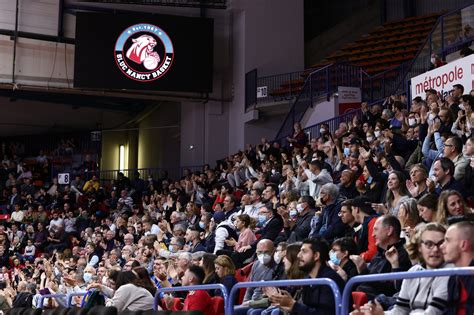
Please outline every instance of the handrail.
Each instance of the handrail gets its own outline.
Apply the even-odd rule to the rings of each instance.
[[[41,295],[38,300],[38,304],[37,307],[38,309],[42,309],[44,305],[44,300],[48,298],[52,298],[56,299],[58,298],[62,298],[66,297],[66,294],[44,294],[46,295]]]
[[[83,292],[77,292],[69,293],[67,296],[67,305],[68,307],[72,307],[72,298],[75,296],[85,296],[87,293],[87,291]]]
[[[221,290],[223,295],[224,301],[224,309],[226,309],[227,304],[229,301],[229,296],[226,287],[222,284],[217,284],[195,285],[192,286],[176,287],[158,288],[155,295],[153,308],[154,310],[158,310],[158,306],[160,298],[160,293],[171,292],[183,291],[204,290],[217,289]]]
[[[437,277],[441,276],[462,275],[467,275],[474,276],[474,267],[465,267],[461,268],[449,268],[434,270],[429,270],[406,272],[400,272],[384,274],[379,274],[356,276],[352,278],[347,282],[343,292],[342,303],[342,314],[349,314],[349,303],[351,295],[352,290],[351,289],[355,284],[365,282],[371,282],[391,280],[409,279],[425,277]]]
[[[234,285],[230,293],[225,314],[228,315],[233,314],[234,308],[234,303],[235,297],[239,289],[244,288],[267,287],[282,287],[299,286],[318,285],[320,286],[325,285],[330,287],[333,292],[335,300],[335,314],[340,315],[341,298],[341,294],[337,285],[332,279],[326,278],[319,278],[315,279],[308,279],[286,280],[263,281],[247,282],[240,282]]]

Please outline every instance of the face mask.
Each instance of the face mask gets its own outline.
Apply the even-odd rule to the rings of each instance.
[[[379,138],[381,134],[382,133],[378,130],[374,131],[374,134],[376,138]]]
[[[367,140],[369,143],[373,141],[374,139],[374,138],[370,136],[366,138],[368,139]]]
[[[55,276],[59,277],[61,274],[61,273],[57,267],[56,268],[55,266],[54,271]]]
[[[304,208],[302,204],[300,202],[298,205],[297,203],[296,209],[298,213],[300,213],[304,211]]]
[[[330,251],[330,261],[336,265],[340,265],[341,261],[341,259],[337,258],[336,252],[332,251]]]
[[[261,226],[262,225],[266,222],[267,218],[266,215],[260,214],[258,216],[258,222]]]
[[[90,273],[85,273],[84,272],[83,277],[84,282],[89,283],[92,279],[92,274]]]
[[[434,58],[432,58],[430,59],[432,64],[435,64],[436,63],[436,59]]]
[[[416,125],[416,119],[412,118],[409,118],[408,121],[409,126],[413,126]]]
[[[350,154],[350,148],[346,148],[348,147],[344,148],[344,154],[347,158]]]
[[[169,245],[169,247],[168,247],[170,252],[174,252],[174,246],[173,245]]]
[[[325,129],[323,128],[321,128],[320,131],[321,134],[324,134],[325,133]]]
[[[430,113],[428,119],[429,121],[433,121],[436,116],[434,113]]]
[[[465,110],[465,108],[463,104],[460,104],[459,107],[460,108],[458,109]]]
[[[266,265],[271,261],[272,257],[268,254],[260,254],[256,257],[258,257],[258,260],[261,264]]]
[[[281,262],[281,258],[279,253],[277,252],[276,251],[273,257],[275,262],[278,264]]]
[[[293,209],[294,210],[290,210],[289,214],[291,218],[295,218],[297,215],[298,214],[297,210]]]
[[[205,225],[203,221],[202,223],[200,220],[199,225],[199,226],[201,229],[205,229]]]

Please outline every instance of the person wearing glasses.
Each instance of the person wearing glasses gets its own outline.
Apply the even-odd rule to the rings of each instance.
[[[430,277],[407,279],[403,280],[394,308],[387,313],[392,314],[414,314],[419,312],[423,314],[443,314],[447,307],[448,291],[448,284],[449,276],[444,277]],[[413,256],[416,256],[420,262],[409,269],[409,272],[414,271],[431,270],[454,266],[451,264],[446,265],[441,245],[445,242],[446,227],[438,223],[429,223],[421,228],[414,243],[409,248]],[[374,303],[368,303],[361,307],[361,309],[351,314],[384,314],[381,304],[376,299]],[[396,263],[399,256],[395,253],[386,257],[392,263]]]

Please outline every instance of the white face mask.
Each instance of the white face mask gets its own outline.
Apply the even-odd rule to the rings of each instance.
[[[298,213],[300,213],[304,211],[304,208],[302,204],[300,202],[298,205],[297,203],[296,209]]]
[[[436,63],[436,59],[435,58],[431,58],[431,63],[434,64]]]
[[[434,113],[430,113],[428,119],[429,121],[433,121],[436,116]]]
[[[376,138],[379,138],[381,134],[382,133],[378,130],[374,131],[374,134]]]
[[[460,108],[458,109],[465,110],[465,108],[463,104],[460,104],[459,107]]]
[[[320,128],[320,132],[321,134],[325,133],[325,129],[324,128]]]
[[[259,262],[264,265],[267,265],[271,260],[272,258],[273,257],[268,254],[259,254],[257,257]]]
[[[408,121],[409,126],[413,126],[416,125],[416,119],[414,118],[409,118]]]
[[[369,143],[373,141],[375,139],[371,136],[369,136],[368,135],[367,140]]]
[[[275,262],[278,264],[281,262],[281,258],[279,252],[275,252],[274,256],[273,257]]]

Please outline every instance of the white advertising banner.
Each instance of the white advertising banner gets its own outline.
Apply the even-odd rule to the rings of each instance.
[[[454,84],[460,84],[464,86],[464,94],[469,94],[469,92],[473,87],[474,59],[474,55],[472,55],[459,59],[440,67],[424,73],[411,79],[411,95],[412,99],[418,96],[425,97],[425,90],[430,89],[434,89],[439,93],[446,97],[452,89]]]

